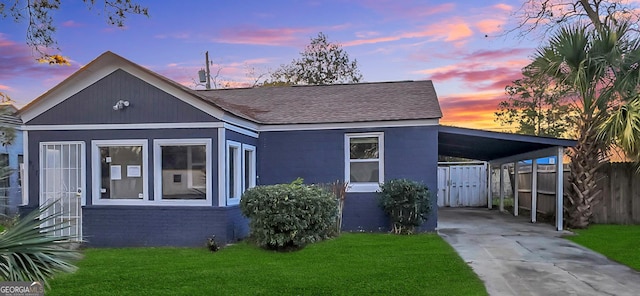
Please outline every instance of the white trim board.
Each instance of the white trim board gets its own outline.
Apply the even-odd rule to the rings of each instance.
[[[122,130],[139,129],[172,129],[225,128],[235,132],[255,138],[259,138],[259,132],[278,131],[322,130],[341,129],[385,128],[396,127],[433,126],[438,126],[438,119],[431,119],[427,120],[409,120],[387,121],[379,121],[348,123],[330,123],[308,124],[268,125],[256,126],[256,129],[251,129],[224,122],[192,122],[170,123],[141,123],[119,124],[83,124],[61,125],[22,125],[21,129],[27,131],[69,130],[109,130],[118,129]]]
[[[37,131],[82,130],[120,130],[143,129],[190,129],[213,128],[222,128],[225,124],[221,122],[185,122],[181,123],[143,123],[121,124],[88,124],[66,125],[27,125],[23,126],[23,130],[30,131]]]
[[[224,123],[224,128],[238,133],[244,135],[255,138],[259,138],[259,134],[257,132],[245,129],[246,128],[239,127],[228,123]]]
[[[258,132],[281,131],[289,131],[312,130],[348,129],[378,128],[401,127],[430,126],[439,126],[439,119],[426,119],[424,120],[407,120],[385,121],[354,122],[348,123],[328,123],[306,124],[296,124],[274,125],[263,125],[258,128]]]

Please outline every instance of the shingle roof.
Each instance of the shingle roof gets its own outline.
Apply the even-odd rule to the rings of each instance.
[[[11,104],[7,104],[3,103],[4,104],[0,104],[0,106],[2,106],[6,108],[6,113],[4,114],[0,114],[0,125],[3,125],[18,126],[22,125],[22,120],[14,114],[17,112],[17,108]]]
[[[22,108],[17,115],[22,117],[44,101],[59,89],[63,88],[87,72],[91,72],[107,64],[122,63],[147,73],[182,91],[192,97],[202,100],[208,104],[239,117],[261,124],[345,123],[354,122],[432,119],[440,118],[442,115],[435,90],[431,81],[407,81],[351,84],[300,86],[265,87],[213,90],[193,90],[172,80],[128,60],[114,53],[107,51],[54,87]]]
[[[203,98],[238,116],[249,118],[263,124],[297,124],[320,123],[335,123],[402,120],[436,119],[442,117],[436,93],[431,81],[408,81],[328,85],[271,87],[213,90],[200,90],[196,92]]]

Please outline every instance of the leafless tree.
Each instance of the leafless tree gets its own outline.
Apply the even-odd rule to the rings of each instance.
[[[516,33],[521,37],[535,32],[545,35],[555,31],[563,25],[570,23],[579,23],[588,26],[592,26],[597,30],[601,30],[602,26],[607,23],[611,23],[615,24],[622,21],[627,21],[636,22],[640,17],[640,5],[634,1],[626,0],[526,0],[519,8],[512,13],[512,17],[517,22],[514,27],[507,30],[506,33]]]

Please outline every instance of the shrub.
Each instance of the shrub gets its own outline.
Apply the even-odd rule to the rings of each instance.
[[[250,219],[250,236],[260,247],[282,251],[299,249],[308,244],[328,238],[335,227],[337,212],[336,202],[332,194],[316,186],[303,185],[301,179],[289,184],[283,184],[255,187],[246,191],[242,197],[240,205],[242,213]]]
[[[379,204],[391,220],[393,232],[397,234],[410,234],[427,219],[431,209],[431,196],[427,187],[421,183],[405,179],[395,179],[382,184],[379,194]]]

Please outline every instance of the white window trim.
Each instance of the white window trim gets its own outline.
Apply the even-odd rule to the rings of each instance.
[[[92,165],[92,205],[149,205],[149,190],[148,186],[149,182],[148,175],[149,168],[148,157],[148,140],[144,139],[136,139],[132,140],[95,140],[91,141]],[[101,166],[100,154],[99,147],[108,147],[111,146],[142,146],[142,161],[143,195],[143,199],[100,199],[101,194],[100,192],[101,186],[100,172]]]
[[[153,151],[154,161],[154,198],[153,202],[156,204],[167,205],[200,206],[210,206],[212,201],[212,177],[213,173],[212,168],[212,142],[210,138],[199,138],[195,139],[158,139],[154,140],[154,147]],[[205,200],[166,200],[162,199],[162,159],[161,146],[190,146],[192,145],[205,145],[206,149],[206,169],[207,173],[206,178],[206,196]],[[191,179],[190,174],[188,179]]]
[[[349,133],[345,134],[344,142],[345,168],[345,182],[348,182],[347,192],[377,192],[380,188],[380,184],[384,182],[384,146],[384,132],[370,132],[368,133]],[[355,138],[364,138],[367,137],[377,137],[379,149],[378,153],[379,171],[379,182],[350,182],[350,165],[351,161],[350,156],[350,139]]]
[[[256,152],[256,147],[251,145],[246,144],[242,144],[242,150],[241,154],[242,162],[242,187],[241,187],[244,192],[245,188],[252,188],[256,186],[257,166],[256,159],[257,161]],[[249,173],[248,171],[250,181],[247,187],[245,183],[247,173],[246,170],[246,162],[247,160],[245,156],[247,151],[251,152],[251,157],[250,161],[252,165]]]
[[[234,173],[235,173],[234,180],[236,180],[235,185],[236,192],[242,193],[242,159],[242,144],[238,142],[227,140],[225,152],[226,156],[225,161],[225,183],[224,185],[226,189],[226,205],[228,206],[235,205],[239,204],[241,196],[231,198],[231,188],[229,188],[228,184],[230,173],[230,167],[229,163],[230,157],[235,157],[235,160],[238,166]],[[228,152],[231,147],[238,149],[236,155],[229,155]]]
[[[29,204],[29,164],[29,150],[28,131],[24,130],[23,133],[23,163],[22,174],[23,172],[22,179],[22,194],[21,205],[25,206]],[[39,145],[38,155],[40,155],[40,147]],[[85,200],[83,197],[83,203]]]

